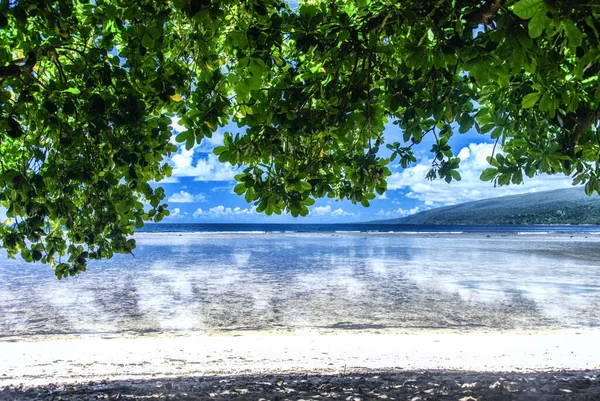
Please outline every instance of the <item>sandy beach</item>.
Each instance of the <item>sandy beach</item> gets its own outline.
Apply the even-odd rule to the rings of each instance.
[[[225,234],[208,238],[190,233],[188,237],[148,236],[141,240],[136,258],[121,257],[98,265],[81,277],[58,282],[50,273],[21,263],[17,267],[27,273],[16,277],[13,266],[5,262],[0,283],[0,400],[170,399],[224,399],[281,400],[335,399],[354,400],[391,399],[414,401],[551,400],[600,400],[600,296],[596,238],[532,235],[514,235],[501,239],[479,235],[453,235],[422,238],[388,235],[257,235]]]
[[[371,370],[458,370],[488,372],[600,369],[600,330],[564,330],[543,333],[476,333],[367,334],[305,335],[263,335],[219,336],[136,338],[86,338],[62,340],[58,339],[21,342],[0,342],[0,386],[21,383],[32,385],[53,382],[69,382],[89,380],[169,377],[218,374],[233,374],[314,373],[336,373],[363,372]]]

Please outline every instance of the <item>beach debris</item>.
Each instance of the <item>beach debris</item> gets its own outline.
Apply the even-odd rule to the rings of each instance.
[[[456,401],[509,400],[513,401],[600,400],[600,371],[495,373],[447,371],[407,372],[401,371],[367,373],[351,372],[343,376],[312,374],[240,375],[236,376],[210,375],[198,377],[154,378],[111,381],[71,383],[53,383],[41,386],[23,385],[11,385],[0,388],[0,401],[40,400],[45,401],[130,400],[136,401],[147,400],[209,400],[222,401],[263,400],[267,401],[330,400],[364,401],[369,400]]]

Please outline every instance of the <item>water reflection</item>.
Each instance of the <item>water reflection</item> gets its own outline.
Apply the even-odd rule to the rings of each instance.
[[[0,258],[0,332],[3,337],[43,334],[193,332],[208,333],[244,330],[285,330],[290,331],[369,329],[388,330],[419,328],[474,328],[509,329],[600,326],[600,267],[595,259],[600,239],[563,236],[532,238],[519,236],[447,235],[432,236],[308,234],[183,234],[147,234],[139,236],[136,257],[126,256],[91,264],[88,271],[80,277],[57,281],[49,268]]]

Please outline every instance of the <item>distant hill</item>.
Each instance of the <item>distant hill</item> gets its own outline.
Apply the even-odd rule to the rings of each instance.
[[[376,221],[376,223],[389,224],[436,224],[440,225],[465,224],[474,225],[497,224],[600,224],[600,198],[597,194],[586,196],[582,187],[564,189],[500,197],[471,202],[424,211],[413,215],[397,219]]]

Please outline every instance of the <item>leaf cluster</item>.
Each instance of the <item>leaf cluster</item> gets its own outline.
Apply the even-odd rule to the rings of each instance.
[[[214,149],[220,161],[243,167],[234,191],[266,214],[306,215],[317,197],[345,199],[364,205],[386,190],[391,163],[398,162],[403,169],[416,161],[413,148],[427,137],[433,138],[430,179],[460,180],[460,161],[448,144],[452,135],[475,130],[498,143],[481,178],[499,185],[522,182],[524,177],[543,173],[572,175],[575,183],[585,183],[587,193],[600,190],[599,170],[600,70],[599,9],[591,4],[561,0],[443,0],[429,1],[351,0],[305,1],[293,10],[283,0],[173,0],[169,2],[98,0],[94,2],[18,0],[0,3],[0,204],[7,209],[8,220],[0,227],[0,241],[9,254],[52,264],[59,278],[85,270],[87,260],[131,252],[135,245],[130,235],[147,221],[160,221],[168,212],[163,190],[149,185],[170,175],[170,166],[162,161],[183,143],[188,150],[232,121],[240,127],[242,134],[226,133],[223,146]],[[403,132],[402,142],[385,143],[384,126],[395,123]],[[185,129],[172,139],[170,121],[176,115]],[[391,157],[382,156],[381,148],[391,150]]]

